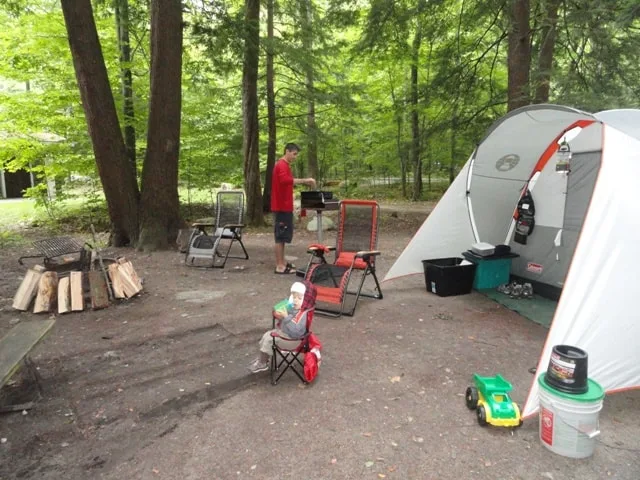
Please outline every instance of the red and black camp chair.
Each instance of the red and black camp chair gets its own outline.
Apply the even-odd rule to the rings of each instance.
[[[329,316],[337,317],[342,315],[353,316],[360,295],[381,300],[383,296],[375,269],[375,259],[381,253],[377,250],[379,207],[376,201],[352,200],[341,200],[340,205],[336,247],[315,244],[308,247],[310,257],[304,278],[317,287],[317,313]],[[375,288],[368,291],[363,291],[365,280],[370,277],[374,280]],[[334,263],[328,263],[326,256],[331,251],[335,252]],[[356,283],[355,290],[349,290],[350,283]],[[350,281],[356,276],[355,282]]]
[[[306,354],[314,355],[309,351],[317,345],[312,344],[315,338],[311,330],[311,326],[313,321],[316,297],[316,288],[309,282],[303,281],[306,288],[299,314],[299,321],[305,322],[306,328],[304,336],[300,339],[291,339],[275,332],[270,333],[273,338],[271,362],[270,364],[271,382],[275,386],[285,372],[292,370],[303,383],[307,384],[309,380],[305,377],[304,364],[304,359]],[[286,347],[276,343],[277,338],[285,340],[289,340]],[[277,320],[274,316],[272,329],[277,327]],[[298,344],[294,344],[297,340]]]

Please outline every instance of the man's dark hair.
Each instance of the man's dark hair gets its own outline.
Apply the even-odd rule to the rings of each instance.
[[[300,147],[297,144],[293,143],[287,143],[285,146],[284,151],[285,155],[287,151],[294,151],[298,152],[300,151]]]

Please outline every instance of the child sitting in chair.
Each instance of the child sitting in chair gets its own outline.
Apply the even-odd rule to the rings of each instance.
[[[295,282],[291,288],[289,300],[278,303],[274,308],[273,313],[274,319],[278,320],[277,328],[267,331],[262,337],[259,343],[260,354],[248,367],[252,373],[256,373],[268,370],[271,356],[273,352],[272,347],[274,337],[278,346],[284,349],[294,349],[299,343],[299,339],[305,335],[306,331],[306,323],[300,310],[305,296],[306,286],[300,282]],[[271,332],[277,333],[280,336],[272,337]],[[293,340],[287,340],[280,338],[283,336]]]

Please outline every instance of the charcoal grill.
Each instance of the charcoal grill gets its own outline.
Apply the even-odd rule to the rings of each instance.
[[[303,191],[301,194],[301,209],[315,210],[317,214],[317,235],[318,243],[322,243],[323,238],[322,221],[322,213],[326,210],[339,210],[339,200],[333,198],[333,193],[326,191]]]

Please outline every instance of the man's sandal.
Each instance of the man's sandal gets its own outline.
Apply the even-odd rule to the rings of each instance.
[[[296,269],[294,265],[290,263],[287,263],[284,270],[282,271],[274,270],[275,275],[276,274],[284,274],[282,275],[294,274],[296,273]]]

